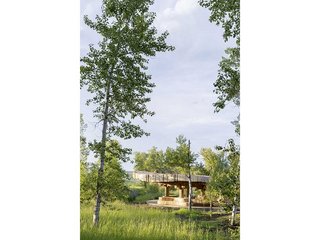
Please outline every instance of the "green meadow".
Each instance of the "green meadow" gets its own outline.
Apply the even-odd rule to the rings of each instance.
[[[92,227],[92,220],[93,206],[81,206],[81,240],[172,240],[185,240],[230,239],[239,239],[239,234],[238,230],[228,229],[228,216],[220,214],[209,217],[209,213],[193,211],[190,214],[186,209],[174,210],[151,208],[145,205],[131,205],[119,202],[115,202],[110,205],[101,207],[99,227]]]

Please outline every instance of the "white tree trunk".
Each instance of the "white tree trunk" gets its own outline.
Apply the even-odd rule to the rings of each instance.
[[[97,226],[99,222],[99,216],[101,201],[101,197],[100,193],[97,193],[96,199],[96,203],[94,212],[93,217],[93,222],[94,226]]]
[[[192,190],[191,173],[191,163],[190,156],[191,158],[190,154],[191,156],[190,149],[190,139],[188,142],[188,181],[189,185],[188,204],[188,208],[190,212],[192,208]]]
[[[103,176],[104,170],[105,157],[106,145],[106,135],[108,127],[108,117],[107,119],[109,112],[109,98],[111,85],[109,82],[107,89],[106,100],[106,104],[104,114],[101,145],[100,160],[100,166],[98,172],[97,184],[96,195],[96,202],[93,217],[93,226],[97,226],[99,222],[99,217],[101,201],[101,180]]]
[[[188,197],[188,209],[191,210],[192,208],[192,185],[191,178],[191,174],[189,174],[188,179],[189,186]]]
[[[236,217],[236,212],[237,206],[235,205],[234,204],[232,208],[231,221],[231,222],[232,227],[235,223]]]

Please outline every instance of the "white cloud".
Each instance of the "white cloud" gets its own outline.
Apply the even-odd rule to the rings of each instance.
[[[172,31],[179,28],[181,26],[181,22],[179,18],[182,18],[186,16],[184,15],[191,15],[199,6],[197,2],[197,0],[177,0],[176,4],[174,6],[166,8],[158,14],[158,16],[155,24],[156,24],[159,29],[164,30]]]
[[[186,14],[191,14],[193,10],[195,10],[198,6],[197,0],[178,0],[174,8],[174,10],[177,14],[181,15]]]
[[[175,17],[180,15],[184,15],[191,14],[198,6],[198,4],[196,0],[178,0],[174,6],[173,7],[169,7],[164,10],[162,14],[167,17]]]

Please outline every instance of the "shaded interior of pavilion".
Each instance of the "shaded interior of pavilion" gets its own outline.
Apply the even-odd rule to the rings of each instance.
[[[178,174],[168,174],[154,173],[139,171],[135,171],[133,177],[137,180],[157,184],[164,188],[164,196],[160,197],[157,201],[157,205],[171,206],[188,207],[189,184],[188,179],[186,175]],[[209,180],[209,176],[199,175],[192,175],[191,178],[192,193],[194,193],[196,189],[198,193],[197,199],[193,198],[192,201],[192,205],[202,204],[199,200],[204,199],[205,195],[206,185]],[[178,191],[178,195],[176,194]]]

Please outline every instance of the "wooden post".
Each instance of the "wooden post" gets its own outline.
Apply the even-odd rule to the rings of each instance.
[[[180,185],[179,190],[179,198],[183,198],[184,196],[184,190]]]
[[[165,185],[165,196],[168,197],[169,196],[170,188],[168,185]]]

